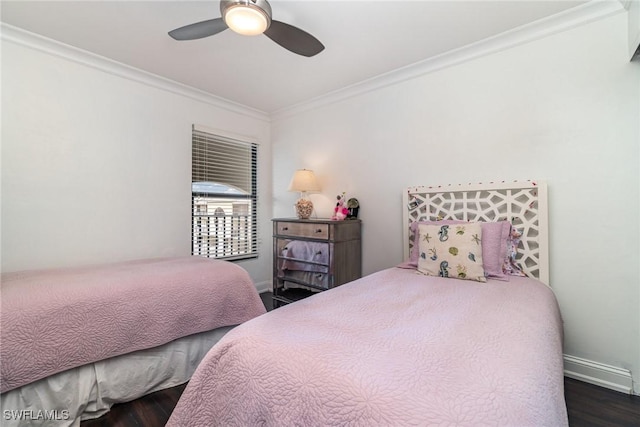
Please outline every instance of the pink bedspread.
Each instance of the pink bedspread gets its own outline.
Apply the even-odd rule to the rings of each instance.
[[[541,283],[527,278],[512,277],[509,282],[490,280],[486,283],[421,276],[410,270],[392,268],[369,276],[268,313],[233,330],[211,349],[193,376],[170,419],[168,426],[312,426],[345,425],[372,426],[430,425],[566,426],[568,422],[563,392],[562,325],[557,303],[551,290]]]
[[[181,337],[225,326],[241,323],[264,313],[265,309],[251,279],[245,270],[232,263],[195,257],[185,257],[136,261],[93,267],[22,272],[3,274],[1,288],[1,390],[4,392],[64,370],[111,357],[164,344]]]

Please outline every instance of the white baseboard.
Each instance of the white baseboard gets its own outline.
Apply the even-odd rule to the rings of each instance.
[[[259,294],[260,293],[267,292],[272,290],[272,285],[271,281],[262,281],[264,282],[255,283],[255,286]]]
[[[564,357],[564,372],[565,376],[610,389],[627,394],[634,394],[633,383],[633,379],[630,371],[628,370],[612,366],[565,354]]]

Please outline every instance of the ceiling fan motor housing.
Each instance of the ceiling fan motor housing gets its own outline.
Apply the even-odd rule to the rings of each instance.
[[[225,17],[230,10],[234,8],[239,7],[249,8],[258,12],[264,16],[266,20],[267,24],[267,29],[271,23],[272,10],[270,4],[265,0],[220,0],[220,10],[222,16],[226,23]]]

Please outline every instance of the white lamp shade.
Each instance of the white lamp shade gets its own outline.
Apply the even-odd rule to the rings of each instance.
[[[288,191],[294,191],[303,193],[308,192],[320,191],[320,187],[312,170],[301,169],[296,171],[289,185]]]

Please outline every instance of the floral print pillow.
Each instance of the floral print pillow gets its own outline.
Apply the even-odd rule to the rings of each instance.
[[[486,282],[482,258],[482,230],[479,223],[464,223],[462,224],[440,225],[431,225],[419,224],[419,247],[418,270],[426,275]]]
[[[509,237],[507,240],[507,250],[506,257],[504,261],[502,269],[505,274],[509,275],[525,277],[526,276],[516,261],[517,251],[522,235],[522,231],[519,230],[512,226]]]

